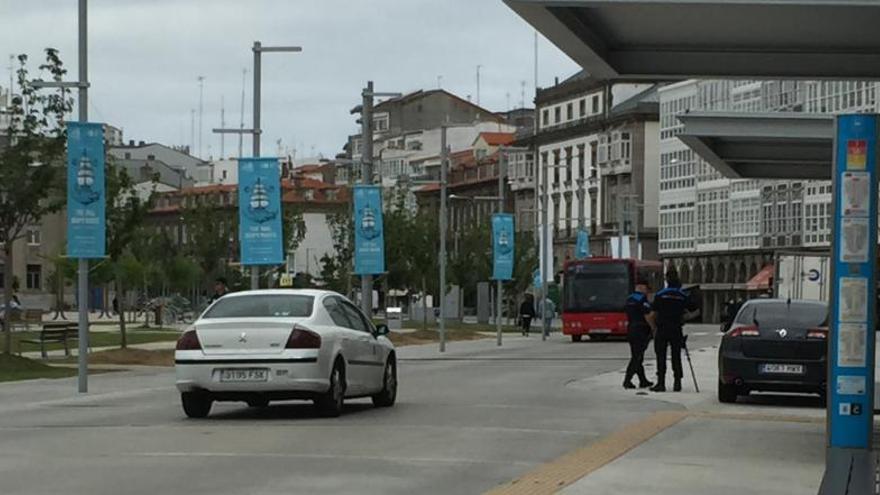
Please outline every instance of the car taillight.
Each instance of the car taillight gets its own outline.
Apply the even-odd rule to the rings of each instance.
[[[201,350],[202,347],[197,334],[195,330],[189,330],[184,332],[181,337],[177,340],[176,350]]]
[[[317,333],[295,325],[288,339],[285,348],[288,349],[318,349],[321,345],[321,338]]]
[[[828,329],[817,328],[808,330],[807,335],[806,334],[807,339],[819,339],[823,340],[827,339],[828,333]]]
[[[761,336],[758,327],[754,326],[740,326],[731,329],[726,333],[730,337],[756,337]]]

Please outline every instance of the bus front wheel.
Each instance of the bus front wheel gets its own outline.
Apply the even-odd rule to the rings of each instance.
[[[581,342],[582,338],[582,335],[578,334],[573,334],[575,335],[571,335],[571,338],[572,342]]]

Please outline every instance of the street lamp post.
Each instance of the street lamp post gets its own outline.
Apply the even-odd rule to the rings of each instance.
[[[399,97],[402,93],[394,92],[374,92],[373,81],[368,81],[366,86],[362,91],[362,103],[360,107],[353,109],[351,113],[361,112],[361,137],[362,145],[361,154],[362,176],[362,184],[369,185],[373,183],[373,121],[373,105],[375,97]],[[361,307],[364,313],[368,315],[372,314],[372,297],[373,275],[364,273],[361,277]]]
[[[439,352],[445,352],[446,346],[445,310],[446,294],[446,259],[447,255],[446,248],[447,214],[447,178],[448,158],[449,152],[447,144],[447,128],[445,123],[441,127],[441,146],[440,169],[440,217],[439,221],[440,235],[439,292],[440,305],[439,318],[440,341]]]
[[[260,137],[262,132],[261,125],[261,56],[263,52],[297,53],[302,52],[302,47],[298,46],[263,46],[260,41],[254,41],[252,48],[254,57],[253,60],[254,83],[253,96],[253,125],[251,129],[237,128],[216,128],[212,130],[213,133],[226,134],[251,134],[253,137],[253,150],[252,155],[256,158],[261,156],[261,148]],[[259,265],[254,265],[251,269],[251,288],[254,290],[259,289]]]
[[[48,81],[35,81],[31,84],[36,88],[58,88],[65,89],[74,88],[78,89],[78,120],[83,123],[88,121],[88,83],[87,0],[78,0],[78,81],[70,82]],[[88,393],[88,371],[87,367],[89,346],[88,321],[88,283],[89,263],[87,258],[79,258],[78,263],[78,276],[77,280],[78,302],[78,392],[83,393]]]

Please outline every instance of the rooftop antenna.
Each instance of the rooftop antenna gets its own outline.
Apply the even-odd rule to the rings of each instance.
[[[219,159],[225,159],[225,134],[220,132],[220,154]],[[221,95],[221,128],[226,128],[225,117],[225,106],[224,95]]]
[[[203,154],[203,145],[202,147],[203,139],[202,127],[203,117],[203,85],[205,77],[200,75],[197,78],[199,89],[198,124],[198,150],[199,158],[202,158]]]
[[[482,66],[478,64],[476,67],[476,102],[477,106],[480,106],[480,70]]]
[[[525,95],[526,81],[522,79],[521,84],[521,93],[520,108],[525,108]]]
[[[195,147],[195,109],[191,109],[190,112],[191,119],[190,132],[190,146],[189,153],[192,157]]]
[[[7,105],[11,104],[11,100],[14,83],[14,77],[15,73],[14,68],[15,55],[10,53],[9,58],[9,67],[8,65],[9,73],[9,87],[7,92],[9,100],[7,103]]]

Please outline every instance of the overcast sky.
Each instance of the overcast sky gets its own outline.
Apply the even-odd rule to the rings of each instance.
[[[191,144],[191,111],[199,105],[198,75],[205,76],[202,130],[202,155],[220,155],[220,138],[209,131],[220,124],[221,98],[225,99],[226,125],[237,128],[241,105],[242,69],[247,69],[245,127],[251,126],[252,68],[251,44],[258,39],[265,45],[300,45],[305,50],[299,54],[263,54],[263,155],[276,154],[278,138],[285,149],[297,148],[297,156],[334,155],[341,150],[347,135],[358,131],[349,110],[360,101],[360,90],[372,78],[378,91],[404,92],[437,87],[439,75],[444,89],[476,101],[476,65],[481,65],[480,105],[496,112],[520,105],[524,80],[527,106],[534,95],[534,30],[498,0],[90,0],[89,9],[90,119],[123,127],[125,138],[174,144]],[[0,52],[3,69],[0,87],[8,86],[8,55],[27,53],[36,68],[44,47],[58,47],[73,79],[76,74],[77,0],[0,0]],[[539,37],[539,86],[545,87],[577,71],[577,66],[543,37]],[[225,155],[237,154],[237,136],[226,137]],[[196,113],[194,150],[198,153],[198,117]],[[249,138],[245,139],[245,154],[251,147]]]

